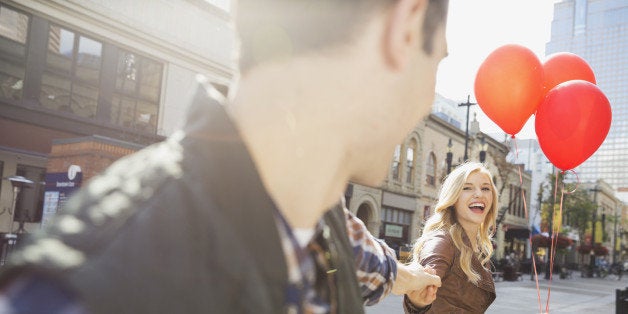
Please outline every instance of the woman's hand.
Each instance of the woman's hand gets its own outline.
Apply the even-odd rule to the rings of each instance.
[[[417,306],[421,306],[419,303],[427,305],[432,303],[435,298],[437,288],[441,286],[441,280],[439,276],[435,275],[435,271],[433,269],[424,267],[415,263],[408,265],[397,263],[397,277],[393,285],[392,293],[400,295],[407,294],[414,303],[414,299],[418,300]]]

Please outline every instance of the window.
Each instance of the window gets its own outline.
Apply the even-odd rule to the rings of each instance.
[[[427,220],[430,216],[431,215],[430,212],[430,208],[431,210],[430,206],[426,205],[425,207],[424,205],[423,218],[425,220]]]
[[[416,141],[412,140],[406,150],[406,183],[411,184],[413,183],[414,177],[413,172],[414,174],[414,158],[416,147]]]
[[[23,86],[25,74],[26,54],[26,45],[28,30],[29,20],[28,16],[11,9],[0,4],[0,97],[9,99],[20,100],[22,97]]]
[[[163,67],[160,63],[130,52],[124,51],[120,51],[118,56],[117,73],[115,88],[115,92],[113,96],[111,112],[111,123],[121,126],[151,132],[156,132]]]
[[[42,87],[40,95],[40,104],[50,109],[69,112],[82,117],[91,118],[95,117],[98,103],[102,48],[102,43],[56,25],[51,25],[49,30],[48,47],[46,58],[46,69],[42,77]]]
[[[402,225],[410,225],[412,217],[412,213],[413,212],[394,208],[387,208],[383,207],[382,210],[382,221],[387,222],[394,223]]]
[[[400,145],[397,145],[394,152],[392,168],[392,176],[393,180],[399,180],[399,173],[401,148]]]
[[[509,189],[509,201],[508,214],[510,214],[518,217],[525,218],[525,214],[524,201],[522,197],[522,193],[525,194],[527,190],[522,189],[518,186],[510,184]]]
[[[433,152],[431,152],[430,155],[427,160],[426,171],[426,184],[431,186],[435,186],[436,180],[435,181],[436,175],[436,158]]]

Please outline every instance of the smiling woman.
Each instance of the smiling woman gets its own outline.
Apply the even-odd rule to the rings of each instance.
[[[480,163],[470,162],[457,167],[445,180],[440,192],[434,215],[426,222],[422,235],[414,245],[412,263],[431,268],[441,277],[442,285],[439,289],[437,298],[431,305],[421,304],[417,295],[409,294],[404,297],[404,309],[410,313],[431,313],[456,312],[460,311],[478,313],[484,312],[495,298],[495,290],[490,267],[490,257],[493,250],[491,239],[494,232],[497,207],[497,193],[489,171]]]

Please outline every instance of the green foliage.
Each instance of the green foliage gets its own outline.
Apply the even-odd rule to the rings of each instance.
[[[545,187],[549,190],[541,206],[541,214],[542,222],[548,226],[550,225],[550,221],[552,205],[554,203],[554,210],[559,210],[560,206],[561,191],[571,192],[575,189],[573,193],[564,193],[563,198],[562,225],[569,226],[570,230],[577,229],[581,239],[584,239],[587,228],[591,221],[593,213],[596,207],[595,203],[591,200],[589,195],[586,190],[576,187],[575,184],[565,184],[563,188],[563,174],[558,172],[558,189],[555,191],[556,177],[555,173],[548,175]],[[556,199],[554,199],[554,193],[556,193]],[[538,199],[542,199],[541,194]]]

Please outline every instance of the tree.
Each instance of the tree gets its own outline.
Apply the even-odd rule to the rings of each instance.
[[[577,190],[573,193],[565,196],[563,204],[563,214],[566,218],[566,222],[573,228],[577,229],[580,239],[585,239],[585,234],[591,223],[593,213],[597,207],[590,199],[586,191],[582,190]]]
[[[572,183],[567,183],[562,188],[566,191],[576,190],[572,193],[565,193],[563,196],[563,207],[561,220],[563,225],[571,227],[573,229],[577,229],[580,239],[584,239],[586,231],[591,221],[593,212],[596,206],[585,190],[579,189]],[[558,174],[559,188],[563,178],[563,173],[557,174],[549,174],[548,177],[550,192],[548,196],[543,200],[541,216],[542,216],[542,223],[549,227],[553,225],[550,220],[552,209],[552,204],[555,211],[560,209],[560,204],[561,190],[555,190],[556,178]],[[554,191],[556,191],[556,199],[554,199]]]

